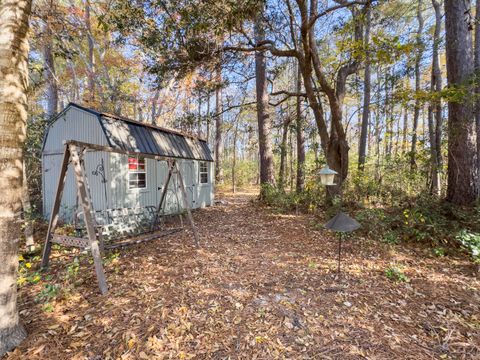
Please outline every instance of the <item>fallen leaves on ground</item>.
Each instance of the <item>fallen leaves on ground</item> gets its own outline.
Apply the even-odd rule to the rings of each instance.
[[[36,299],[36,295],[47,282],[45,276],[40,282],[22,287],[19,294],[21,317],[30,336],[10,355],[8,359],[260,359],[286,358],[291,359],[433,359],[472,359],[480,357],[480,284],[465,258],[435,258],[422,248],[400,245],[393,248],[374,240],[355,237],[345,242],[341,276],[336,275],[336,238],[314,225],[320,221],[311,215],[278,215],[253,203],[253,193],[240,193],[235,195],[224,194],[219,205],[195,212],[194,217],[202,243],[201,250],[195,250],[191,233],[187,230],[158,240],[127,248],[105,266],[110,289],[106,297],[99,294],[93,268],[86,257],[82,258],[76,278],[65,283],[67,267],[72,261],[71,257],[52,258],[51,281],[63,285],[64,291],[53,301],[49,312]],[[391,264],[400,262],[410,281],[402,283],[390,281],[384,271]]]

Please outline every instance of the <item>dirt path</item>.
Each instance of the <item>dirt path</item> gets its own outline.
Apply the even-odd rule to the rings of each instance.
[[[252,193],[220,196],[225,203],[194,213],[204,248],[196,252],[191,236],[186,231],[157,241],[135,246],[107,256],[107,279],[111,287],[109,294],[103,297],[98,294],[92,265],[85,259],[80,262],[78,274],[68,275],[66,268],[73,260],[66,257],[52,260],[51,282],[62,285],[59,295],[46,306],[36,301],[36,295],[48,282],[43,279],[38,284],[26,285],[20,291],[21,314],[30,336],[9,358],[48,359],[180,359],[199,358],[266,359],[277,358],[300,359],[426,359],[439,358],[472,359],[480,357],[480,285],[465,260],[433,258],[429,252],[417,248],[389,247],[373,240],[356,237],[345,245],[342,278],[335,280],[337,241],[317,224],[318,220],[308,215],[277,215],[252,203]],[[385,276],[385,270],[392,262],[403,265],[410,282],[394,283]]]

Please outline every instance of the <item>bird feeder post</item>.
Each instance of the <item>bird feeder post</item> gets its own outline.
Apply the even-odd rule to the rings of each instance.
[[[337,273],[340,274],[341,258],[341,249],[342,241],[345,235],[358,229],[361,225],[357,221],[346,214],[340,211],[335,217],[330,220],[325,224],[325,228],[339,233],[338,236],[339,239],[338,244],[338,258]]]
[[[341,268],[341,248],[343,237],[343,233],[339,233],[338,238],[339,236],[338,247],[338,260],[337,269],[337,273],[340,274]]]

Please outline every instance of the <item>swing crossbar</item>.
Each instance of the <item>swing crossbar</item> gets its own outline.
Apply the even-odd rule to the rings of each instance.
[[[66,145],[74,145],[87,150],[99,151],[122,154],[127,155],[136,156],[153,159],[161,161],[168,161],[176,158],[174,157],[169,157],[161,156],[153,154],[139,152],[120,149],[109,146],[105,146],[101,145],[82,142],[75,140],[67,140],[63,142]]]

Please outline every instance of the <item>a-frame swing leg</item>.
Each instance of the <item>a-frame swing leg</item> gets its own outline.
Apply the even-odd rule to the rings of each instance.
[[[45,269],[48,267],[52,244],[51,241],[58,221],[59,215],[59,211],[66,178],[66,174],[68,169],[68,165],[70,160],[70,151],[68,145],[65,145],[57,186],[49,223],[48,229],[43,250],[41,268]]]
[[[181,191],[182,191],[182,195],[184,206],[187,212],[187,217],[192,229],[194,235],[196,248],[200,248],[199,239],[193,220],[190,207],[188,203],[188,200],[186,191],[182,176],[178,166],[178,162],[174,161],[174,165],[176,173],[178,177]]]
[[[173,162],[168,161],[168,174],[165,180],[161,196],[160,201],[157,207],[155,216],[154,221],[151,228],[151,232],[155,230],[158,222],[158,217],[163,208],[167,191],[168,190],[168,186],[171,179],[174,166]]]
[[[91,210],[91,200],[86,185],[86,179],[84,169],[81,164],[77,146],[70,143],[70,151],[74,168],[80,202],[83,208],[84,218],[93,259],[97,278],[100,290],[102,294],[105,294],[108,290],[102,263],[97,235]]]

